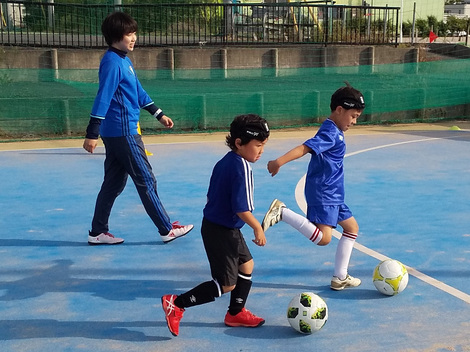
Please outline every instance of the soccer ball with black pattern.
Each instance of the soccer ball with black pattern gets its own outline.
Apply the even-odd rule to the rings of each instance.
[[[290,324],[297,331],[304,334],[311,334],[321,329],[325,324],[328,318],[328,309],[324,300],[317,295],[311,292],[304,292],[296,295],[290,302],[287,311],[287,317]]]
[[[382,294],[391,296],[396,295],[401,292],[405,289],[408,283],[409,276],[406,267],[400,262],[396,260],[391,259],[387,259],[378,264],[375,269],[373,273],[373,282],[377,290]]]

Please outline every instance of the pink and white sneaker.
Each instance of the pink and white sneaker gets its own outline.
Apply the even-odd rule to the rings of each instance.
[[[107,232],[105,233],[101,233],[97,236],[91,236],[89,233],[88,240],[88,244],[91,245],[109,245],[120,244],[124,242],[124,239],[116,237],[114,237],[111,233]]]
[[[180,226],[178,222],[173,222],[172,224],[172,228],[168,234],[164,236],[161,236],[162,240],[164,243],[168,243],[180,237],[184,236],[192,230],[194,226],[192,224],[188,225],[181,225]]]

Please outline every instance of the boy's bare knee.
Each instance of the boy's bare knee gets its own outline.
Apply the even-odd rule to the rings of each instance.
[[[326,236],[324,236],[318,243],[319,246],[324,246],[328,245],[331,241],[331,235],[330,237]]]
[[[352,217],[338,224],[343,228],[344,231],[351,233],[358,234],[359,232],[359,226],[357,222],[354,217]]]
[[[249,275],[253,272],[254,267],[254,263],[253,259],[248,260],[250,261],[244,263],[239,266],[239,271],[244,274]]]
[[[230,286],[222,286],[222,289],[224,293],[227,293],[233,291],[233,289],[234,289],[236,285],[232,285]]]
[[[333,228],[330,226],[329,225],[315,224],[320,230],[322,233],[322,238],[318,243],[318,245],[322,246],[326,245],[330,243],[332,238],[332,232]]]

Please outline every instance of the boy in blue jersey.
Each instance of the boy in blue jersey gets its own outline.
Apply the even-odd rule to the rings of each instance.
[[[109,232],[108,221],[114,201],[123,190],[129,176],[132,178],[146,211],[158,229],[163,242],[167,243],[186,234],[192,229],[193,225],[180,225],[176,222],[171,223],[168,215],[159,198],[157,191],[157,183],[145,151],[141,136],[138,131],[138,125],[141,108],[145,109],[167,128],[173,128],[173,121],[157,107],[140,84],[127,53],[133,51],[136,39],[137,23],[131,16],[122,12],[113,12],[103,20],[101,30],[109,47],[101,61],[99,71],[99,87],[90,116],[83,148],[92,154],[95,150],[100,134],[105,146],[106,152],[104,180],[97,198],[91,230],[87,239],[90,245],[111,244],[120,244],[125,240],[115,237]]]
[[[314,243],[321,246],[326,245],[331,241],[333,228],[339,225],[344,229],[336,251],[334,275],[331,281],[331,290],[341,290],[348,287],[358,287],[362,281],[348,274],[348,267],[353,248],[359,229],[358,225],[349,208],[344,202],[344,180],[343,161],[346,149],[344,138],[344,132],[354,125],[365,107],[363,95],[346,82],[347,86],[339,89],[332,95],[330,104],[331,112],[329,117],[321,126],[315,136],[275,160],[269,161],[267,167],[271,175],[275,176],[284,164],[310,153],[311,157],[306,177],[305,194],[307,205],[307,214],[306,218],[287,208],[284,203],[276,199],[272,203],[262,222],[264,231],[281,220],[292,226]]]
[[[178,296],[169,294],[162,297],[162,305],[170,332],[176,337],[179,333],[179,324],[186,308],[211,302],[225,293],[231,292],[230,304],[224,320],[225,325],[232,327],[258,327],[265,323],[264,319],[256,316],[244,307],[252,284],[253,259],[240,229],[246,223],[254,230],[254,243],[261,247],[267,243],[261,224],[253,215],[253,176],[250,164],[259,160],[269,136],[269,130],[266,120],[254,114],[237,116],[231,124],[230,133],[226,138],[226,144],[231,150],[214,166],[207,195],[207,202],[203,212],[203,218],[201,232],[204,245],[210,265],[212,280],[202,283],[189,291]]]

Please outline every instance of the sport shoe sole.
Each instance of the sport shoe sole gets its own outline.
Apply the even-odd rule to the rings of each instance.
[[[229,327],[241,327],[254,328],[262,326],[265,322],[264,320],[256,324],[249,324],[251,325],[240,323],[232,323],[224,322],[225,325]]]
[[[265,231],[270,227],[278,223],[282,218],[281,216],[282,208],[285,208],[285,204],[277,199],[274,199],[269,208],[263,219],[262,224],[263,231]]]
[[[108,233],[102,233],[97,236],[88,236],[88,244],[91,245],[113,245],[122,244],[124,241],[124,239],[115,237],[112,234]]]

